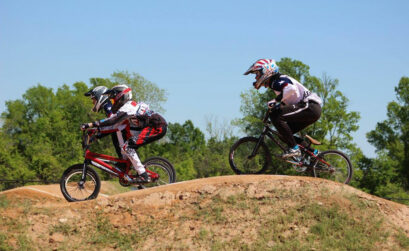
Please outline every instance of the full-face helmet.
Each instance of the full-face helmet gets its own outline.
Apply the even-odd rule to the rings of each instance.
[[[112,88],[106,91],[104,94],[108,96],[108,97],[111,101],[113,105],[112,108],[112,112],[115,113],[121,108],[124,104],[132,99],[132,90],[126,85],[117,85]]]
[[[253,84],[253,86],[257,89],[258,89],[263,85],[265,85],[269,78],[279,73],[279,69],[275,61],[276,60],[268,59],[260,59],[250,66],[248,70],[243,75],[247,75],[251,73],[256,75],[256,80]]]
[[[103,106],[108,100],[108,98],[106,95],[102,95],[109,89],[107,87],[103,86],[98,86],[90,90],[83,95],[88,96],[90,96],[93,101],[94,105],[94,106],[92,109],[93,112],[99,112],[100,110]]]

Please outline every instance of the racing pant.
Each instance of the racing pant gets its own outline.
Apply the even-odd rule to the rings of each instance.
[[[134,132],[132,137],[129,138],[122,146],[123,154],[128,157],[135,169],[139,175],[146,171],[137,153],[136,154],[136,149],[142,146],[152,142],[158,140],[163,137],[166,133],[167,129],[167,125],[156,127],[146,127],[139,131]]]
[[[117,133],[111,133],[111,136],[114,147],[116,152],[118,156],[118,158],[124,159],[123,158],[122,153],[118,137]],[[125,138],[126,133],[122,132],[121,131],[122,137],[123,138]]]
[[[274,111],[270,114],[270,118],[276,128],[281,135],[284,139],[289,147],[295,147],[297,143],[306,146],[306,142],[302,139],[298,137],[294,137],[293,134],[298,132],[303,129],[317,121],[320,117],[321,113],[321,106],[315,102],[310,100],[310,101],[306,103],[302,103],[294,105],[285,105],[280,107],[280,109]]]
[[[123,159],[122,153],[120,145],[120,141],[119,138],[124,139],[122,138],[126,138],[126,132],[124,131],[120,132],[119,133],[121,133],[121,137],[120,135],[118,138],[118,132],[109,133],[99,135],[99,138],[101,138],[105,137],[109,135],[111,135],[111,138],[116,152],[118,156],[118,158]],[[123,143],[123,140],[122,141]]]

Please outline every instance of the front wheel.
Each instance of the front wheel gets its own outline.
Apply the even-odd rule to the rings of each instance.
[[[169,184],[175,182],[176,180],[176,174],[175,170],[173,166],[167,159],[160,157],[151,157],[144,161],[144,163],[145,167],[148,173],[152,180],[152,182],[143,185],[146,187],[151,187]]]
[[[272,160],[267,145],[262,140],[259,145],[257,150],[256,147],[258,145],[259,139],[254,137],[245,137],[238,140],[231,148],[229,155],[229,162],[232,169],[236,174],[259,174],[265,172],[267,168],[271,166]]]
[[[76,164],[66,169],[62,176],[60,183],[60,188],[63,195],[67,201],[71,202],[78,201],[82,201],[94,199],[98,196],[101,186],[101,182],[99,177],[95,170],[88,166],[86,171],[85,180],[82,180],[83,164]]]
[[[351,179],[353,174],[353,170],[352,165],[349,159],[343,152],[336,150],[329,150],[320,153],[314,165],[314,169],[313,169],[315,177],[323,178],[331,180],[342,183],[347,184],[349,183]]]

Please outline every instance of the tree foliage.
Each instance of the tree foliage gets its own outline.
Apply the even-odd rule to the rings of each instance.
[[[102,118],[103,114],[91,113],[92,101],[83,94],[91,88],[83,82],[76,82],[71,89],[68,85],[63,85],[55,91],[39,84],[28,89],[23,95],[21,99],[6,102],[6,111],[2,113],[1,118],[3,122],[0,134],[0,172],[3,178],[27,180],[25,179],[39,179],[45,181],[55,181],[59,179],[63,171],[72,164],[83,161],[83,152],[81,146],[81,134],[79,128],[80,124]],[[144,98],[154,106],[163,111],[162,104],[166,99],[166,92],[137,74],[130,74],[126,72],[114,72],[111,79],[95,78],[91,79],[91,87],[98,85],[105,85],[110,87],[117,84],[127,84],[132,87],[135,96]],[[95,150],[107,153],[114,154],[112,143],[105,144],[109,138],[94,145]]]
[[[409,190],[409,78],[403,76],[395,90],[397,100],[389,103],[387,107],[387,119],[381,122],[378,122],[375,130],[370,131],[367,135],[368,141],[373,145],[374,145],[379,155],[383,157],[378,159],[383,170],[389,170],[393,174],[387,176],[391,177],[391,181],[402,183],[405,188]],[[388,182],[384,182],[381,184],[385,184]]]

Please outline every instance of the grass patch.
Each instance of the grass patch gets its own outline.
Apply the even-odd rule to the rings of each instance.
[[[396,233],[396,238],[401,248],[402,247],[404,249],[409,250],[409,238],[404,232],[400,231],[399,231],[397,235]]]
[[[267,197],[262,199],[250,198],[242,194],[231,196],[224,199],[216,195],[212,199],[211,203],[193,204],[193,213],[189,216],[184,216],[184,220],[193,220],[213,227],[239,229],[242,222],[249,222],[247,226],[242,229],[246,231],[254,228],[255,235],[243,238],[240,232],[233,233],[228,237],[219,237],[217,231],[201,228],[194,238],[200,242],[200,246],[211,247],[212,250],[234,249],[243,250],[370,250],[379,248],[379,243],[387,243],[389,235],[382,229],[383,223],[383,218],[377,211],[373,203],[361,199],[355,195],[346,197],[350,202],[350,207],[343,209],[342,199],[325,205],[305,198],[295,191],[278,191],[273,192],[273,197]],[[398,234],[396,238],[401,248],[407,248],[409,244],[409,239],[403,234]],[[294,205],[289,208],[288,203]]]
[[[210,204],[203,207],[198,207],[198,209],[193,216],[194,219],[199,220],[212,222],[217,224],[224,223],[225,223],[227,219],[223,213],[225,209],[221,206],[216,204],[210,203]]]
[[[61,224],[53,225],[51,226],[49,232],[51,236],[54,233],[62,233],[64,235],[68,236],[71,231],[73,231],[73,227],[71,227],[71,225],[67,223],[59,223]]]
[[[8,250],[12,250],[13,248],[8,245],[8,239],[6,235],[2,233],[0,233],[0,250],[4,251]]]
[[[94,224],[89,230],[90,238],[86,242],[91,245],[95,247],[110,247],[114,249],[127,250],[132,250],[134,245],[136,245],[145,239],[145,237],[154,233],[154,227],[150,228],[146,227],[138,226],[140,228],[130,233],[122,233],[112,225],[107,217],[106,218],[100,210],[96,214]]]
[[[208,238],[209,234],[209,232],[205,229],[202,227],[199,231],[198,235],[198,239],[201,240],[206,240]]]
[[[22,201],[17,203],[17,207],[23,208],[22,209],[24,214],[27,214],[31,212],[32,208],[32,201],[29,200],[29,199],[25,199]]]
[[[371,250],[375,248],[374,243],[384,240],[386,237],[381,229],[382,222],[383,220],[381,216],[371,217],[376,215],[371,215],[354,218],[343,212],[337,206],[329,208],[319,207],[321,206],[313,205],[306,210],[309,210],[308,214],[314,217],[317,221],[311,226],[310,230],[313,235],[314,239],[321,240],[322,247],[325,249],[338,249],[355,250],[359,249],[364,250]]]
[[[281,214],[266,220],[263,228],[259,230],[260,239],[255,245],[255,249],[269,248],[269,244],[274,243],[274,247],[278,250],[303,250],[310,249],[331,250],[371,250],[375,248],[375,243],[384,241],[387,236],[383,232],[381,228],[382,222],[382,217],[373,215],[369,215],[366,217],[359,217],[355,218],[342,211],[339,206],[326,207],[314,203],[294,208],[285,214]],[[303,232],[299,229],[305,229]]]
[[[34,207],[30,210],[31,214],[36,215],[45,215],[51,217],[49,216],[54,216],[56,215],[56,211],[50,208],[49,208]]]
[[[7,208],[9,206],[10,202],[5,195],[1,195],[0,198],[0,208]]]
[[[123,193],[131,191],[134,187],[133,186],[125,187],[124,187],[120,185],[118,179],[113,180],[105,181],[110,186],[110,190],[106,192],[106,194],[111,195]]]
[[[33,243],[26,234],[19,234],[17,237],[18,244],[19,246],[19,250],[32,250],[33,244]]]
[[[7,230],[7,232],[22,232],[25,228],[26,224],[23,224],[18,220],[5,216],[0,216],[0,224],[1,226],[6,228]]]
[[[28,237],[27,232],[27,222],[23,222],[20,220],[25,220],[25,216],[17,219],[14,219],[10,217],[4,216],[0,216],[0,223],[1,231],[5,233],[0,233],[0,250],[33,250],[33,244],[32,240]],[[10,244],[11,240],[14,244],[12,247]]]
[[[361,198],[357,195],[353,194],[349,194],[344,196],[347,199],[356,207],[361,210],[370,209],[372,209],[376,207],[376,203],[373,201],[366,200]]]

